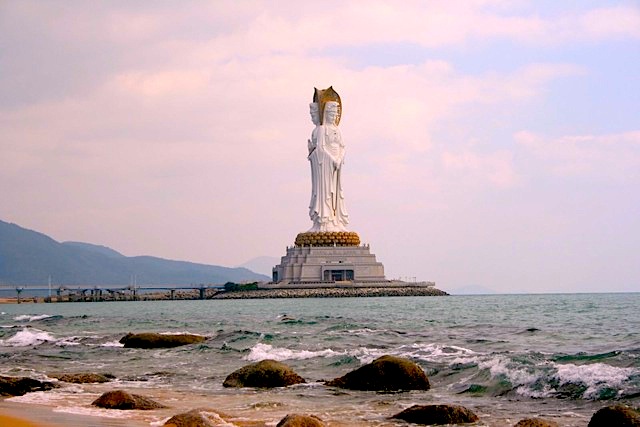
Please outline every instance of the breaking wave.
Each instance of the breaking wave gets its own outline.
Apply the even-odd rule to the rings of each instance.
[[[334,365],[351,364],[356,361],[362,364],[368,363],[383,355],[392,355],[411,359],[422,365],[429,375],[433,375],[445,381],[455,381],[448,386],[461,392],[476,393],[498,396],[503,395],[515,395],[532,398],[545,398],[549,397],[575,399],[598,400],[617,399],[635,395],[640,392],[640,369],[636,368],[617,367],[602,363],[583,364],[559,363],[555,362],[552,355],[543,355],[539,353],[522,354],[504,353],[479,353],[463,347],[437,344],[413,344],[400,346],[394,349],[361,347],[342,350],[334,350],[330,348],[314,350],[284,348],[262,343],[256,343],[243,358],[252,362],[268,359],[281,361],[292,360],[306,360],[316,358],[336,358]]]
[[[57,316],[44,314],[38,315],[28,315],[24,314],[26,315],[21,315],[14,317],[15,322],[16,321],[23,322],[30,322],[37,321],[49,318],[54,318],[61,317],[63,316]]]
[[[15,347],[21,347],[38,345],[47,342],[55,342],[58,340],[47,332],[33,328],[24,328],[23,330],[18,332],[11,337],[4,340],[0,340],[0,346]]]
[[[266,359],[271,359],[279,361],[290,360],[303,360],[318,357],[332,357],[340,354],[330,349],[316,351],[302,350],[293,350],[285,348],[278,348],[268,344],[258,343],[251,348],[249,354],[244,357],[245,360],[252,361],[258,361]]]

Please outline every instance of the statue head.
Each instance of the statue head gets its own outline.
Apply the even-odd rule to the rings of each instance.
[[[324,113],[323,124],[328,125],[337,125],[337,120],[340,115],[340,106],[337,102],[333,101],[329,101],[325,103]]]
[[[310,112],[311,119],[314,125],[316,125],[316,126],[320,124],[320,120],[319,109],[318,103],[314,102],[313,102],[309,104]]]

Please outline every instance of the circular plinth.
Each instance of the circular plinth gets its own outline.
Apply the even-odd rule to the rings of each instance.
[[[356,232],[341,231],[339,232],[306,232],[298,234],[295,240],[295,246],[299,247],[306,246],[358,246],[360,243],[360,238]]]

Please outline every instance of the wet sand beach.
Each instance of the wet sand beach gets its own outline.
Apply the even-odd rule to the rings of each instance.
[[[55,408],[50,406],[20,403],[4,400],[0,400],[0,426],[5,427],[85,427],[89,426],[98,427],[122,427],[129,426],[133,427],[142,426],[148,426],[148,424],[142,423],[132,420],[122,420],[88,416],[54,411]]]

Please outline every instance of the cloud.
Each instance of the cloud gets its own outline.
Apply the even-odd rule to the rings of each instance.
[[[588,11],[579,17],[579,27],[578,31],[594,39],[619,38],[640,39],[640,8],[634,7],[617,6],[609,8],[601,8]]]
[[[444,152],[442,155],[442,161],[445,172],[458,175],[461,173],[467,175],[465,181],[470,189],[473,186],[487,182],[499,188],[510,188],[516,185],[519,181],[514,165],[512,152],[504,150],[488,154],[480,153],[468,149],[457,152]]]
[[[542,160],[544,165],[551,172],[560,176],[591,176],[622,181],[640,177],[640,131],[631,131],[617,134],[601,135],[575,135],[556,137],[547,137],[528,131],[519,131],[514,136],[515,141],[533,155]]]
[[[173,70],[162,72],[151,73],[139,72],[130,72],[124,73],[115,77],[115,82],[116,90],[123,90],[139,93],[141,96],[148,97],[185,95],[194,92],[205,89],[209,82],[210,77],[208,72],[201,70]]]

